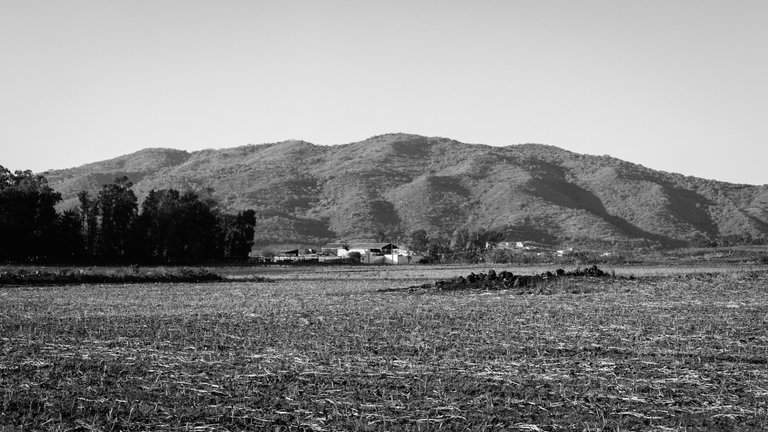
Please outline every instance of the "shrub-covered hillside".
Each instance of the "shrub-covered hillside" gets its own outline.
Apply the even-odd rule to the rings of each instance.
[[[499,147],[462,143],[448,139],[391,133],[346,145],[320,146],[301,141],[294,141],[188,153],[169,149],[151,149],[82,167],[45,173],[52,187],[62,194],[64,206],[77,204],[76,194],[83,189],[95,191],[118,176],[127,175],[140,199],[150,191],[171,188],[211,194],[227,211],[255,208],[257,216],[256,244],[285,243],[318,244],[335,239],[372,238],[383,232],[393,237],[422,228],[432,235],[449,235],[458,228],[502,230],[512,240],[544,240],[552,242],[598,241],[672,245],[701,244],[728,238],[746,241],[768,237],[768,186],[739,185],[657,171],[611,157],[583,155],[546,145],[528,144]]]

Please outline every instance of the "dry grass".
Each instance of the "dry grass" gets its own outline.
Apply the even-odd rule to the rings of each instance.
[[[272,270],[267,276],[279,281],[271,285],[240,282],[205,284],[90,285],[74,287],[21,287],[0,289],[0,430],[311,430],[322,431],[349,430],[763,430],[768,428],[768,290],[768,275],[761,269],[744,269],[723,274],[673,272],[630,280],[607,280],[587,290],[576,290],[583,281],[573,281],[575,291],[587,294],[515,295],[507,291],[433,293],[375,292],[381,288],[400,287],[468,272],[464,268],[354,268]]]

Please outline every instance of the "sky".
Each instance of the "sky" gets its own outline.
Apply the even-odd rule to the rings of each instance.
[[[768,185],[768,1],[762,0],[301,0],[49,0],[0,0],[0,165],[12,170],[29,169],[36,171],[73,167],[154,147],[196,150],[299,139],[322,145],[344,144],[386,133],[404,132],[498,146],[540,142],[584,154],[609,155],[654,169],[737,183]]]

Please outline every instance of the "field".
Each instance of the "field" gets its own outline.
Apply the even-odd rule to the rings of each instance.
[[[188,430],[193,431],[280,430],[337,431],[346,430],[518,430],[522,431],[711,430],[767,430],[768,424],[768,271],[765,266],[705,268],[616,267],[603,269],[628,278],[557,280],[551,294],[518,294],[514,291],[463,291],[391,290],[484,270],[491,267],[357,267],[243,268],[224,269],[233,281],[209,283],[106,284],[0,287],[0,431]],[[523,275],[554,268],[495,267]],[[276,282],[259,284],[248,280],[255,272]]]

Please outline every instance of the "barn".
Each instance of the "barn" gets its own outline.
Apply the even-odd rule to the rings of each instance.
[[[390,243],[351,243],[349,246],[349,252],[358,252],[362,255],[381,256],[389,254],[391,255],[396,247]]]
[[[408,264],[417,262],[419,257],[414,258],[410,253],[403,255],[403,251],[398,249],[398,246],[391,243],[363,242],[356,243],[331,243],[327,244],[321,248],[323,254],[341,257],[348,257],[350,253],[359,253],[361,258],[361,263],[372,264]]]
[[[347,256],[349,248],[349,245],[346,243],[329,243],[321,247],[321,254],[326,255],[333,255],[341,257]]]

